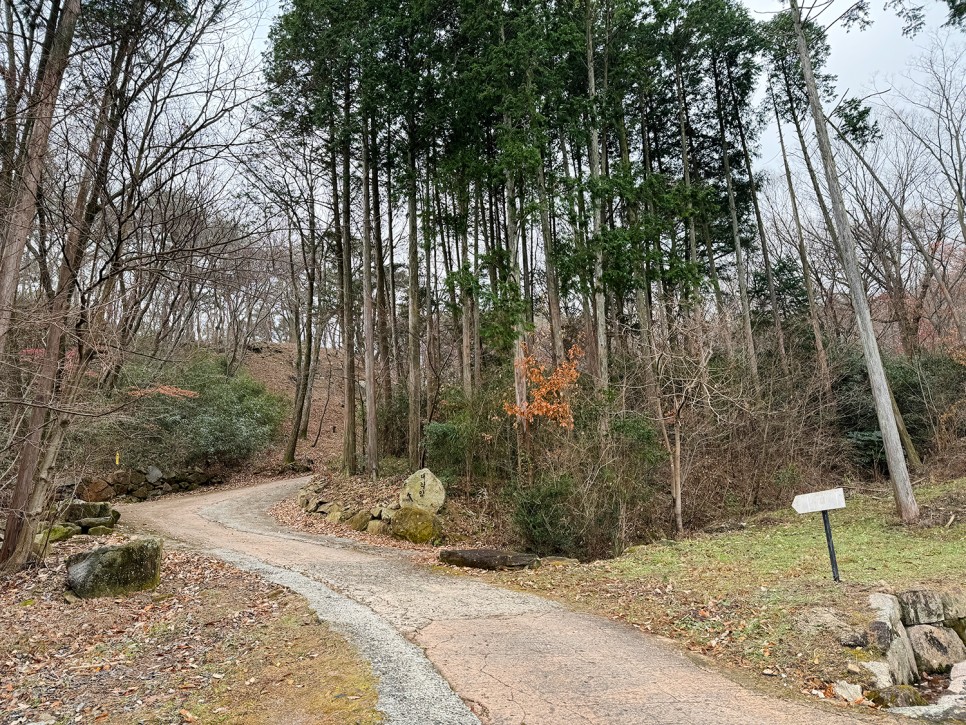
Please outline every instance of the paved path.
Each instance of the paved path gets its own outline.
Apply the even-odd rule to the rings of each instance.
[[[522,725],[602,723],[628,725],[840,725],[860,721],[895,722],[890,718],[834,710],[762,696],[688,659],[665,641],[597,616],[576,613],[540,597],[509,591],[468,578],[436,573],[414,563],[405,551],[365,545],[336,537],[299,534],[278,525],[266,513],[273,503],[293,494],[306,479],[292,479],[253,487],[124,506],[122,522],[178,540],[259,573],[304,595],[320,616],[349,637],[371,663],[380,680],[379,703],[389,722],[410,725],[482,723]]]

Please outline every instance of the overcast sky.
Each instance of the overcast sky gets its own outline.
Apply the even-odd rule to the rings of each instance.
[[[872,0],[871,17],[873,24],[864,31],[846,31],[840,27],[833,27],[828,34],[831,51],[827,71],[837,76],[837,86],[840,96],[845,93],[853,97],[862,97],[876,89],[885,90],[893,79],[900,85],[907,85],[908,81],[897,77],[906,72],[909,61],[923,52],[929,43],[931,34],[940,29],[947,17],[948,6],[943,2],[932,2],[926,5],[925,27],[917,37],[909,38],[902,36],[902,23],[894,14],[882,9],[881,0]],[[762,137],[760,166],[772,169],[781,166],[776,129],[769,128]],[[767,19],[785,5],[775,0],[743,0],[756,19]]]

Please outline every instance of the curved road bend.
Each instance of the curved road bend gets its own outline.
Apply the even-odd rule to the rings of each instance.
[[[278,525],[266,511],[279,500],[293,495],[307,479],[299,478],[228,490],[122,506],[124,521],[135,528],[152,531],[254,571],[305,596],[322,619],[347,636],[371,664],[379,681],[378,705],[390,722],[408,725],[460,725],[479,722],[503,725],[575,725],[585,723],[669,725],[842,725],[853,722],[897,722],[883,715],[853,711],[838,713],[808,704],[775,699],[746,689],[717,672],[694,663],[663,640],[598,616],[576,613],[540,597],[509,591],[471,579],[440,574],[413,563],[406,552],[335,537],[300,534]]]

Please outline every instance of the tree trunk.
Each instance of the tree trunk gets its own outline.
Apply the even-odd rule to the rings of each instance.
[[[805,244],[800,214],[783,135],[781,121],[772,93],[776,121],[785,174],[786,183],[789,193],[791,210],[795,227],[797,247],[802,268],[803,279],[808,303],[810,324],[812,329],[815,346],[820,378],[827,393],[831,393],[831,380],[828,361],[820,326],[814,289]]]
[[[369,144],[367,136],[363,132],[362,149],[362,203],[363,225],[362,257],[364,361],[365,389],[366,449],[366,472],[375,480],[378,474],[378,440],[376,403],[375,334],[372,280],[372,237],[369,166]]]
[[[306,300],[306,309],[304,315],[296,314],[304,319],[304,324],[298,326],[298,377],[292,424],[283,458],[283,466],[295,462],[297,445],[306,411],[306,398],[309,394],[312,369],[315,283],[316,267],[316,251],[314,213],[309,215],[309,240],[300,237],[300,243],[304,245],[308,241],[309,251],[306,267],[307,285]],[[293,284],[297,281],[297,276],[293,271],[292,278]]]
[[[391,321],[390,316],[389,291],[385,271],[385,258],[383,242],[381,197],[379,175],[378,139],[375,127],[375,121],[371,121],[371,139],[369,147],[370,154],[373,221],[373,248],[376,277],[376,294],[377,334],[379,345],[381,393],[384,404],[388,403],[392,394],[392,380],[391,372],[393,355],[390,340]]]
[[[767,244],[767,237],[758,199],[758,189],[753,170],[743,122],[740,115],[740,111],[734,94],[732,69],[730,65],[726,64],[736,124],[738,131],[746,173],[748,174],[753,208],[761,245],[763,262],[772,310],[773,321],[778,345],[779,357],[783,372],[788,377],[791,373],[784,335],[770,255]]]
[[[734,244],[742,315],[742,323],[749,369],[756,396],[760,394],[761,384],[755,344],[753,335],[747,285],[747,270],[740,236],[727,141],[724,120],[718,73],[715,66],[714,80],[721,152],[725,179],[732,234]]]
[[[27,431],[21,446],[13,492],[8,510],[4,541],[0,549],[0,571],[12,571],[23,565],[30,556],[34,532],[50,493],[50,481],[38,481],[37,475],[51,408],[56,403],[57,391],[64,354],[64,335],[68,327],[71,303],[77,284],[77,271],[81,266],[85,234],[80,226],[75,224],[68,233],[63,256],[59,271],[57,292],[50,305],[45,341],[44,356],[40,371],[35,379],[33,402],[28,416]],[[85,206],[79,194],[76,213]],[[79,355],[77,365],[83,365],[85,359]]]
[[[409,401],[408,418],[408,449],[410,469],[415,471],[419,466],[421,458],[421,381],[419,338],[420,333],[419,284],[419,255],[417,225],[417,170],[413,146],[412,122],[410,130],[408,157],[409,166],[407,179],[408,227],[409,236],[408,241],[408,394]]]
[[[11,324],[13,308],[15,304],[22,258],[31,232],[37,208],[38,192],[48,149],[54,110],[58,99],[69,57],[76,24],[81,8],[81,0],[66,0],[59,17],[53,40],[34,94],[31,99],[33,106],[26,119],[30,130],[20,171],[11,194],[11,205],[0,246],[0,353],[2,353]]]
[[[458,214],[462,220],[460,229],[461,263],[460,285],[461,307],[461,378],[464,395],[468,401],[473,394],[472,355],[472,321],[473,289],[469,282],[469,278],[472,274],[469,258],[469,186],[460,189]],[[477,217],[474,213],[474,234],[477,233]]]
[[[586,0],[586,52],[588,93],[590,106],[589,143],[589,157],[591,189],[592,223],[588,241],[596,245],[594,257],[594,311],[596,320],[596,340],[598,371],[597,387],[604,391],[609,385],[609,362],[606,317],[606,301],[603,274],[603,251],[602,240],[598,238],[602,230],[602,208],[597,183],[600,177],[600,154],[595,77],[595,40],[594,27],[595,11],[594,0]]]
[[[556,262],[554,258],[554,244],[553,233],[549,218],[549,207],[543,159],[537,168],[537,185],[539,197],[541,226],[544,243],[544,250],[546,261],[547,296],[548,301],[552,359],[555,367],[565,360],[563,345],[562,326],[559,293],[559,285],[557,277]]]
[[[859,270],[855,252],[855,245],[820,99],[802,26],[801,15],[797,0],[789,0],[795,29],[797,44],[820,153],[822,158],[838,235],[838,251],[845,271],[865,358],[899,516],[904,523],[915,523],[920,515],[908,473],[893,408],[888,384],[879,351],[865,289]]]
[[[350,226],[351,222],[350,187],[350,144],[347,138],[342,151],[342,189],[341,193],[342,213],[342,254],[341,258],[342,268],[343,340],[344,352],[344,412],[343,467],[346,473],[350,475],[355,474],[357,469],[356,452],[356,381],[355,358],[355,327],[352,288],[351,240]],[[345,120],[349,125],[349,97],[348,90],[349,80],[347,75],[346,81]]]

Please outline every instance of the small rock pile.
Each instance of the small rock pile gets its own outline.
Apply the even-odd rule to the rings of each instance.
[[[93,502],[108,501],[118,496],[128,496],[137,500],[143,500],[178,491],[188,491],[222,482],[220,478],[202,468],[197,467],[174,473],[165,473],[155,465],[145,468],[119,469],[104,477],[84,477],[77,486],[77,495],[84,500]]]
[[[307,512],[321,515],[331,522],[342,523],[357,531],[383,535],[391,535],[420,545],[439,539],[442,535],[442,523],[438,515],[446,500],[445,488],[441,481],[428,469],[423,468],[407,479],[400,490],[398,501],[383,503],[356,511],[349,510],[345,504],[332,498],[326,491],[324,481],[313,481],[300,491],[298,501],[300,508]]]
[[[919,589],[903,592],[894,597],[884,594],[872,595],[879,608],[879,631],[883,630],[882,621],[886,616],[898,635],[893,642],[907,640],[907,644],[900,644],[894,657],[891,645],[887,653],[891,673],[893,661],[904,660],[900,666],[903,671],[913,670],[917,679],[920,673],[942,674],[955,672],[947,691],[934,705],[914,704],[910,706],[894,708],[895,712],[911,717],[958,719],[966,718],[966,592]],[[908,656],[911,651],[914,660],[909,663]],[[900,623],[895,626],[897,617]]]
[[[120,513],[106,502],[90,502],[79,499],[72,499],[61,504],[57,511],[57,522],[36,534],[34,540],[34,550],[39,554],[43,553],[50,544],[68,539],[77,535],[101,536],[110,535],[120,517]]]
[[[885,659],[858,663],[871,675],[875,687],[866,693],[867,699],[909,717],[948,718],[966,716],[966,592],[917,589],[896,594],[874,593],[868,599],[874,614],[873,620],[865,630],[853,630],[840,621],[824,628],[835,633],[845,647],[866,647],[883,653]],[[924,674],[941,675],[950,673],[951,685],[935,704],[929,705],[912,685]],[[843,681],[836,684],[836,690],[845,693],[855,686]]]

